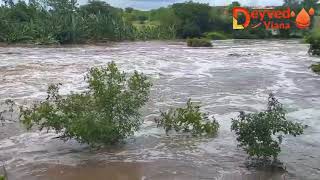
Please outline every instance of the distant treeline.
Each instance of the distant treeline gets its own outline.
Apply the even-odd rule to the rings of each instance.
[[[240,5],[237,1],[226,7],[213,7],[206,4],[191,2],[177,3],[167,7],[149,11],[141,11],[130,8],[122,9],[113,7],[102,1],[93,0],[84,5],[79,6],[76,0],[34,0],[13,2],[13,0],[3,0],[0,10],[0,42],[11,43],[57,44],[76,43],[83,43],[130,40],[171,39],[179,38],[198,37],[206,36],[214,39],[237,38],[265,38],[272,37],[271,32],[261,28],[238,31],[232,30],[232,8]],[[284,2],[284,5],[291,5],[297,8],[304,6],[306,3],[311,4],[316,4],[315,0],[306,0],[302,2]],[[278,37],[289,37],[302,34],[293,28],[280,33]]]

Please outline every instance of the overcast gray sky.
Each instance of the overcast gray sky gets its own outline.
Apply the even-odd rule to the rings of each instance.
[[[108,3],[114,6],[123,8],[128,7],[132,7],[137,9],[146,10],[153,9],[165,6],[167,6],[174,3],[180,2],[184,2],[187,0],[104,0]],[[283,0],[237,0],[243,5],[259,6],[268,5],[281,5],[283,2]],[[229,4],[233,1],[236,1],[234,0],[192,0],[195,2],[209,3],[211,5],[224,5]],[[81,4],[87,2],[87,0],[79,0]]]

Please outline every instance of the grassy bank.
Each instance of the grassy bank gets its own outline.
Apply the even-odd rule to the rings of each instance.
[[[148,11],[142,11],[131,8],[124,9],[113,7],[103,1],[89,1],[88,4],[78,5],[78,1],[70,0],[61,1],[59,0],[49,0],[47,1],[35,0],[29,2],[23,1],[5,1],[0,7],[0,42],[12,44],[21,43],[41,45],[71,44],[102,43],[113,41],[156,40],[199,38],[204,37],[213,40],[219,40],[231,38],[240,39],[256,39],[277,37],[278,38],[284,37],[291,38],[290,33],[300,31],[294,28],[284,31],[280,31],[278,35],[274,36],[264,28],[235,31],[232,28],[232,8],[241,4],[233,3],[225,7],[213,7],[208,4],[190,2],[180,3],[176,3],[170,6]]]

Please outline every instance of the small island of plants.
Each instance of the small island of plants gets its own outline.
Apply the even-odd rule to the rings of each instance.
[[[210,40],[202,38],[190,38],[192,39],[187,39],[187,45],[190,47],[212,47],[212,44]]]

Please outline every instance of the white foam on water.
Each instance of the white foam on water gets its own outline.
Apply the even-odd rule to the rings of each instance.
[[[294,120],[298,121],[306,125],[311,126],[309,127],[320,132],[320,108],[309,108],[307,109],[299,109],[299,110],[288,113],[288,118],[290,118]],[[320,143],[320,138],[319,141]]]

